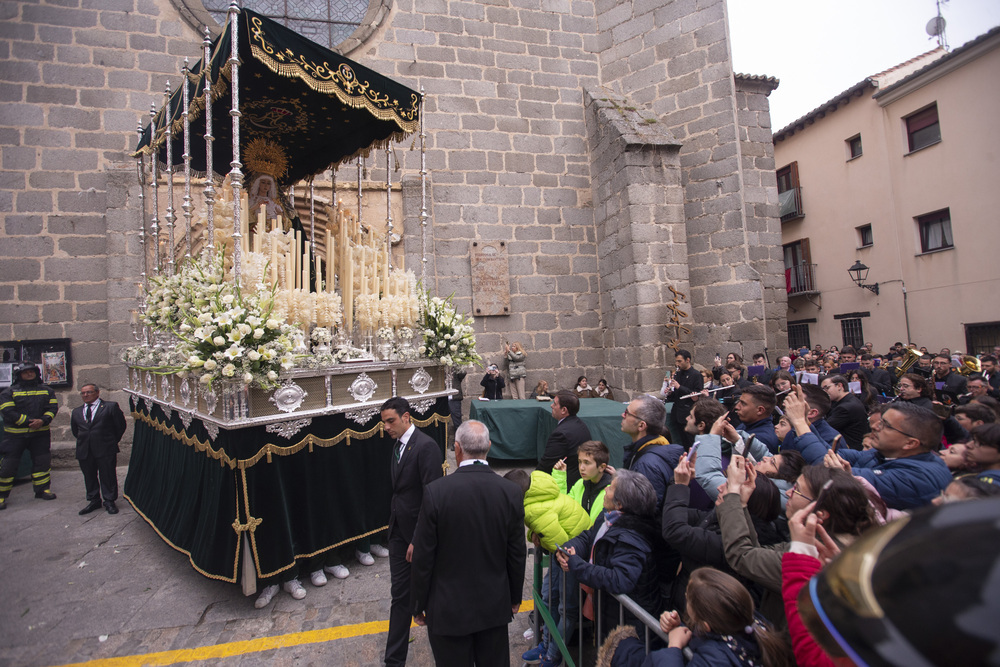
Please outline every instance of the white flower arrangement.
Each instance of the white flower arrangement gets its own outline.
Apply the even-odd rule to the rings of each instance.
[[[189,372],[207,386],[219,377],[267,388],[276,386],[279,370],[293,368],[292,339],[299,329],[274,317],[274,290],[262,282],[252,283],[245,281],[242,290],[226,280],[224,253],[218,252],[214,254],[206,253],[182,263],[173,276],[158,276],[151,279],[143,321],[155,330],[170,332],[180,341],[176,348],[153,358],[139,346],[125,351],[122,358],[132,366],[141,361],[153,362],[156,367],[150,369],[160,373]],[[260,281],[266,272],[258,271]]]
[[[473,326],[474,321],[470,316],[459,315],[453,305],[453,295],[445,299],[433,297],[426,290],[422,295],[423,305],[420,324],[423,330],[423,341],[417,352],[430,359],[435,359],[448,366],[460,366],[472,364],[481,365],[482,360],[476,349],[476,343]]]
[[[312,330],[310,337],[313,342],[321,345],[328,344],[332,341],[332,334],[329,328],[321,327],[317,327]]]

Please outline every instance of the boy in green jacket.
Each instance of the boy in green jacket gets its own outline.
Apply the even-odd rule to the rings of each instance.
[[[606,488],[611,485],[612,476],[607,472],[610,456],[608,448],[601,442],[591,440],[580,445],[578,455],[580,478],[568,492],[569,496],[589,514],[591,527],[604,509],[603,501]],[[564,641],[568,642],[575,629],[578,613],[579,595],[578,584],[570,573],[565,573],[566,594],[565,609],[561,603],[562,575],[559,569],[551,568],[543,585],[543,595],[548,594],[547,602]],[[522,658],[526,664],[539,664],[543,667],[553,667],[561,664],[560,650],[555,642],[551,641],[547,627],[544,627],[540,644],[523,654]],[[567,478],[565,460],[560,460],[554,465],[552,475],[561,493],[567,493],[566,485]]]

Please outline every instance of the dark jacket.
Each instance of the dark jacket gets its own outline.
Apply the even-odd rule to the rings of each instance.
[[[585,422],[576,415],[570,415],[558,423],[550,435],[546,443],[545,449],[536,469],[551,474],[554,464],[565,457],[567,468],[567,487],[571,488],[580,478],[578,460],[578,449],[581,444],[592,439],[590,431]]]
[[[763,664],[761,651],[752,635],[721,637],[715,633],[693,636],[688,645],[693,654],[691,660],[686,663],[681,648],[665,648],[652,652],[645,661],[641,663],[642,667],[715,667],[740,667],[748,663],[740,658],[740,653],[744,652],[759,664]],[[616,660],[615,665],[619,664]]]
[[[862,369],[868,378],[870,386],[878,393],[889,396],[892,395],[893,378],[887,370],[877,367],[870,370]]]
[[[101,400],[99,406],[92,416],[90,423],[87,422],[85,414],[86,404],[75,408],[71,414],[71,430],[77,440],[76,451],[76,459],[83,460],[91,456],[99,458],[120,452],[118,445],[127,428],[125,417],[117,402]]]
[[[750,424],[740,424],[736,426],[737,430],[745,431],[755,436],[755,438],[766,445],[772,454],[778,453],[780,444],[776,435],[772,419],[769,416]]]
[[[834,429],[827,423],[825,419],[820,418],[810,424],[811,431],[821,440],[831,446],[836,437],[841,434]],[[802,450],[795,444],[798,437],[793,428],[786,435],[781,444],[781,449],[789,448]]]
[[[502,376],[498,375],[495,377],[487,373],[481,381],[481,385],[484,389],[483,397],[492,400],[502,400],[503,390],[505,386],[505,382]]]
[[[861,450],[863,438],[870,430],[867,411],[859,398],[854,393],[849,393],[833,404],[826,418],[830,426],[842,434],[847,445],[853,450]]]
[[[944,402],[957,403],[957,397],[967,392],[967,378],[951,370],[945,377],[943,381],[944,385],[940,390],[936,390],[937,400]],[[935,375],[931,377],[931,382],[936,384],[941,381]]]
[[[475,464],[461,467],[452,474],[427,485],[413,540],[410,600],[413,614],[425,612],[429,631],[437,635],[462,636],[508,624],[512,618],[511,606],[520,602],[525,569],[526,551],[523,529],[524,513],[520,489],[513,483],[495,474],[488,466]]]
[[[650,481],[656,494],[658,513],[662,507],[666,490],[673,482],[673,471],[685,449],[681,445],[669,444],[663,436],[647,436],[631,443],[624,448],[623,468],[640,473]]]
[[[391,537],[396,530],[407,543],[411,543],[421,505],[425,488],[429,483],[443,477],[441,449],[433,439],[419,429],[415,429],[400,460],[396,462],[394,455],[390,460],[390,469],[393,493],[390,502],[390,515],[388,529]]]
[[[701,391],[704,387],[704,379],[700,372],[692,367],[683,371],[677,371],[672,378],[681,386],[668,395],[666,401],[674,403],[670,413],[673,423],[683,429],[687,417],[693,408],[694,400],[689,398],[682,401],[681,397],[692,393]]]
[[[941,458],[935,452],[926,452],[912,456],[888,460],[876,450],[860,451],[842,450],[837,452],[851,464],[853,475],[864,478],[873,485],[889,508],[903,510],[919,508],[927,505],[945,489],[952,480],[951,473]]]
[[[677,559],[662,559],[658,527],[654,520],[622,513],[599,540],[594,540],[607,518],[603,514],[592,527],[564,545],[575,548],[576,553],[568,558],[569,569],[579,583],[604,591],[601,602],[605,631],[615,625],[619,616],[619,606],[612,594],[626,594],[655,618],[661,613],[663,604],[659,583],[660,574],[676,571]],[[642,628],[641,623],[626,611],[626,621]],[[587,557],[592,553],[592,558],[589,562]]]
[[[21,380],[19,376],[14,383],[0,392],[0,412],[2,412],[5,437],[22,437],[48,430],[58,410],[58,404],[54,391],[38,378],[28,381]],[[28,424],[32,419],[41,419],[44,425],[31,431]]]

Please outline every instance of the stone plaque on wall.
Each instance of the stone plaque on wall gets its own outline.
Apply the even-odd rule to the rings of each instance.
[[[510,295],[507,244],[503,241],[482,242],[473,240],[470,247],[473,308],[473,316],[506,315],[510,314]]]

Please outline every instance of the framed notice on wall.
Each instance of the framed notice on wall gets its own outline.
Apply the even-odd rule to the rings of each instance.
[[[73,385],[70,339],[63,338],[59,339],[43,339],[0,342],[0,387],[9,386],[13,380],[13,369],[19,364],[26,362],[34,363],[40,368],[42,382],[54,388],[69,388]]]

